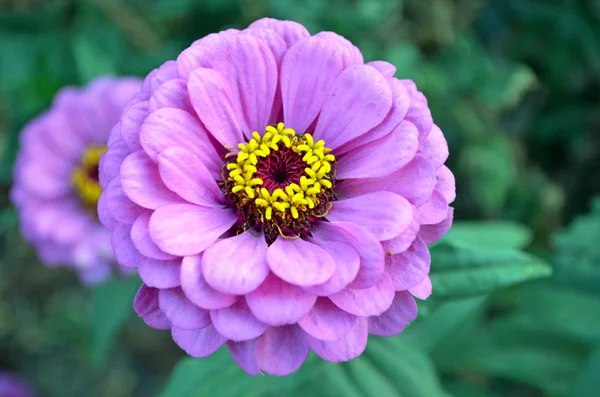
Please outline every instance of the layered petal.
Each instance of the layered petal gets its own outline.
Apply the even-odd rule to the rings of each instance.
[[[225,308],[230,306],[238,300],[238,296],[222,293],[212,288],[206,281],[202,273],[202,255],[186,256],[182,261],[181,276],[181,286],[188,299],[201,308],[209,310]]]
[[[393,283],[389,275],[384,272],[378,283],[371,287],[364,289],[356,290],[348,288],[340,292],[329,297],[333,303],[341,309],[357,316],[377,316],[386,311],[392,303],[394,296],[394,288]]]
[[[357,317],[340,309],[327,298],[319,298],[309,313],[297,322],[304,332],[316,339],[324,341],[333,341],[341,339],[350,332],[357,322]]]
[[[298,286],[308,287],[324,283],[332,276],[335,270],[335,261],[327,251],[317,245],[299,238],[293,239],[277,238],[274,243],[270,245],[267,254],[267,261],[269,266],[273,273],[283,280]]]
[[[368,338],[368,320],[363,317],[358,317],[352,329],[343,337],[335,341],[323,341],[312,337],[308,335],[305,338],[306,342],[317,355],[327,361],[332,362],[341,362],[353,359],[361,355],[364,351],[366,347]]]
[[[413,216],[413,209],[409,202],[401,196],[390,192],[380,192],[376,193],[370,193],[334,202],[332,208],[326,218],[333,222],[340,222],[349,221],[364,228],[375,236],[378,240],[389,240],[397,236],[409,227]]]
[[[315,296],[306,292],[301,288],[288,283],[271,274],[257,289],[245,296],[246,301],[252,312],[260,321],[272,326],[279,326],[289,324],[295,324],[310,311],[316,300]]]
[[[219,333],[215,329],[212,325],[209,325],[201,329],[194,329],[190,330],[178,328],[174,326],[172,328],[172,336],[177,345],[189,355],[196,358],[206,357],[216,352],[227,340]]]
[[[212,244],[236,222],[237,216],[229,209],[221,209],[205,207],[189,204],[174,204],[164,206],[156,210],[150,218],[149,229],[151,238],[161,250],[172,255],[183,256],[193,255],[202,252]]]
[[[173,288],[169,289],[161,289],[159,292],[159,304],[161,309],[173,325],[173,331],[176,327],[183,330],[194,330],[208,327],[211,323],[209,312],[199,308],[187,299],[181,288]]]
[[[204,252],[202,259],[202,267],[205,281],[213,288],[223,293],[235,295],[240,295],[248,293],[256,289],[266,278],[269,273],[269,268],[267,264],[267,245],[263,234],[257,235],[250,230],[236,236],[224,239],[214,244]]]
[[[334,149],[365,133],[383,121],[391,107],[392,101],[391,89],[384,77],[375,69],[369,66],[357,65],[348,68],[340,74],[329,93],[315,129],[315,139],[323,139],[330,148]]]
[[[417,315],[417,305],[410,293],[406,291],[400,291],[395,294],[393,302],[389,309],[380,315],[375,317],[369,317],[368,322],[368,328],[369,334],[387,337],[396,335],[403,331],[405,327],[415,319]]]
[[[210,311],[210,317],[213,325],[218,332],[229,340],[238,341],[245,341],[254,339],[260,336],[267,330],[268,326],[257,319],[252,313],[244,300],[240,300],[230,307]]]
[[[256,355],[258,364],[261,369],[272,375],[283,376],[296,371],[306,359],[309,353],[309,349],[302,337],[301,331],[295,326],[285,326],[283,327],[270,327],[256,343]]]
[[[135,297],[134,302],[134,308],[136,312],[144,321],[148,325],[153,328],[160,329],[168,329],[172,326],[170,322],[161,310],[159,306],[159,290],[154,288],[147,287],[146,285],[142,284]]]

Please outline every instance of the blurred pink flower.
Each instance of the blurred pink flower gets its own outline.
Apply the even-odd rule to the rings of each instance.
[[[264,18],[242,31],[231,29],[198,40],[176,58],[150,73],[111,134],[108,152],[101,158],[100,181],[104,190],[99,202],[99,217],[113,232],[112,243],[119,263],[137,269],[144,283],[135,300],[135,310],[152,327],[171,330],[174,341],[191,356],[204,358],[226,344],[236,362],[250,374],[284,375],[297,371],[311,350],[331,363],[353,359],[364,351],[368,335],[394,336],[416,317],[417,309],[413,295],[424,300],[431,292],[428,244],[438,239],[450,228],[455,190],[453,174],[444,165],[449,151],[441,130],[434,125],[425,99],[412,81],[394,78],[395,66],[383,61],[364,63],[361,52],[346,39],[329,31],[311,36],[301,24]]]
[[[106,149],[107,140],[112,127],[119,119],[124,106],[141,87],[139,79],[100,77],[83,89],[68,87],[58,93],[50,109],[27,124],[22,132],[20,149],[14,169],[14,183],[10,196],[20,216],[22,233],[29,242],[34,245],[42,262],[49,266],[68,266],[75,269],[84,283],[100,282],[107,278],[115,264],[110,242],[110,232],[99,222],[96,212],[97,201],[101,191],[98,180],[98,163],[100,156]]]
[[[0,397],[33,397],[34,393],[31,387],[21,379],[17,377],[13,374],[9,372],[0,372]]]

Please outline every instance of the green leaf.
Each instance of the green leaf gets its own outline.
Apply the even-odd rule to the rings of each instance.
[[[124,279],[112,279],[106,283],[96,287],[92,291],[91,301],[93,310],[92,314],[91,329],[92,336],[91,343],[91,353],[93,362],[97,365],[104,365],[109,351],[118,334],[120,328],[128,317],[133,313],[132,301],[140,284],[140,280],[134,277]]]
[[[515,248],[516,249],[523,248],[530,244],[532,237],[531,231],[524,226],[513,222],[505,221],[482,222],[462,221],[458,221],[453,223],[452,227],[444,237],[443,241],[463,243],[469,244],[483,248],[508,248],[506,249]]]
[[[362,391],[361,395],[371,395],[385,397],[397,397],[399,394],[391,383],[391,379],[385,377],[382,372],[364,357],[359,358],[345,363],[346,368],[348,369],[349,375],[354,381],[358,388]]]
[[[540,259],[532,255],[514,250],[481,248],[459,243],[443,243],[431,248],[432,266],[430,275],[433,286],[434,296],[438,298],[442,297],[449,298],[465,297],[489,293],[499,288],[510,286],[527,280],[546,277],[552,273],[551,267]]]
[[[441,387],[434,366],[426,355],[410,346],[398,337],[383,339],[371,339],[365,354],[375,365],[379,373],[384,374],[386,380],[393,385],[395,392],[391,396],[422,397],[431,397],[446,396],[447,394]],[[364,395],[374,395],[378,396],[387,394],[377,392],[373,390],[365,390]],[[356,377],[369,377],[366,373],[361,375],[357,372]],[[358,363],[365,360],[361,358],[353,362]],[[375,380],[371,378],[369,382]]]
[[[199,397],[212,394],[222,397],[236,397],[242,395],[249,397],[254,396],[277,395],[281,392],[286,390],[290,393],[301,388],[305,384],[319,376],[317,372],[324,363],[310,356],[298,371],[286,377],[278,377],[265,374],[252,377],[245,373],[231,358],[226,348],[222,348],[217,352],[208,358],[198,359],[188,357],[181,360],[173,371],[159,397]]]
[[[437,307],[426,319],[410,324],[404,332],[398,337],[406,344],[425,352],[431,352],[439,345],[452,338],[467,318],[479,313],[487,298],[484,296],[475,296],[446,302]]]
[[[589,357],[587,365],[575,382],[568,396],[573,397],[588,397],[597,394],[600,389],[600,348],[596,348]]]

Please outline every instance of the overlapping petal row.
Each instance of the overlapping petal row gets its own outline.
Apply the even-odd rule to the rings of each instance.
[[[311,350],[331,363],[353,359],[364,351],[368,335],[391,336],[400,333],[418,314],[413,295],[424,300],[431,293],[429,244],[437,240],[450,228],[453,212],[449,205],[455,198],[454,176],[444,164],[449,152],[444,136],[433,122],[426,100],[412,81],[394,78],[395,66],[383,61],[365,63],[359,50],[343,37],[329,31],[312,35],[300,24],[263,18],[241,31],[231,29],[206,36],[147,76],[140,93],[127,105],[120,122],[112,129],[108,151],[101,159],[100,182],[104,191],[97,206],[101,221],[112,230],[112,241],[118,263],[137,269],[144,283],[135,298],[135,310],[152,327],[171,330],[174,341],[191,356],[204,358],[225,344],[236,362],[248,373],[288,374],[299,368]],[[288,206],[266,211],[272,197],[260,188],[269,184],[258,176],[261,161],[283,149],[314,150],[302,160],[330,162],[331,168],[305,172],[304,187],[281,189]],[[261,148],[265,132],[286,129],[298,135],[298,146],[281,144],[286,138],[275,138],[275,147]],[[266,230],[274,216],[294,233],[272,237]],[[308,192],[328,205],[317,214],[309,208]],[[249,164],[250,149],[259,151]],[[242,187],[230,189],[229,180]],[[294,222],[305,214],[305,223]],[[230,162],[235,155],[240,164]],[[247,171],[248,179],[238,176]]]
[[[48,266],[69,266],[76,270],[83,282],[94,283],[104,281],[115,266],[110,240],[110,232],[99,221],[96,215],[96,203],[101,190],[97,180],[99,158],[106,147],[108,137],[113,126],[119,120],[125,104],[140,90],[141,81],[134,78],[101,77],[82,89],[71,87],[62,89],[57,95],[50,109],[26,125],[21,135],[20,148],[14,170],[14,182],[10,197],[20,216],[22,234],[36,249],[41,260]]]

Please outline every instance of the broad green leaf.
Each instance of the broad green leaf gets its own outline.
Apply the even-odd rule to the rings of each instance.
[[[353,379],[359,390],[361,390],[361,395],[370,395],[384,397],[394,397],[403,396],[394,387],[390,378],[383,375],[381,368],[377,368],[373,363],[368,360],[363,355],[359,358],[348,362],[344,364],[347,369],[349,376]]]
[[[513,248],[517,249],[526,247],[531,241],[532,236],[531,231],[524,226],[513,222],[503,221],[484,222],[462,221],[458,221],[453,223],[452,227],[444,237],[443,241],[463,243],[486,248],[508,249]]]
[[[594,344],[600,342],[600,299],[571,289],[563,289],[551,284],[532,285],[521,289],[518,294],[517,314],[535,323],[541,328],[563,334],[586,343]]]
[[[510,286],[527,280],[546,277],[552,273],[551,267],[540,259],[532,255],[514,250],[487,249],[463,244],[455,243],[451,244],[439,244],[431,249],[432,260],[431,277],[435,297],[453,298],[464,297],[489,293],[499,288]]]
[[[74,37],[72,44],[74,57],[81,81],[87,84],[96,77],[104,75],[117,75],[116,64],[116,58],[110,53],[105,50],[92,39],[94,36],[90,37],[82,35]]]
[[[391,383],[396,391],[395,396],[418,397],[431,397],[446,396],[447,394],[441,387],[435,369],[427,356],[422,352],[417,350],[405,343],[402,338],[396,337],[392,338],[380,339],[371,338],[365,354],[375,365],[380,373],[386,376],[387,382]],[[371,393],[366,392],[365,395],[384,395],[375,392]]]
[[[93,310],[92,315],[91,330],[92,334],[91,349],[92,358],[95,363],[101,365],[105,363],[108,353],[114,341],[118,335],[119,330],[125,321],[133,312],[133,299],[140,284],[140,280],[134,277],[123,279],[113,279],[93,289],[91,300]]]
[[[585,364],[588,349],[588,345],[567,335],[548,328],[532,317],[517,314],[503,316],[486,325],[480,325],[479,331],[470,336],[470,341],[459,358],[460,362],[454,371],[474,371],[483,375],[488,375],[523,383],[540,389],[549,395],[556,396],[565,394]]]
[[[479,312],[487,298],[484,296],[476,296],[474,297],[466,298],[449,301],[442,304],[438,307],[425,319],[421,321],[417,321],[409,326],[399,337],[403,342],[412,347],[426,352],[430,352],[438,346],[448,340],[452,340],[456,333],[467,317],[474,315]]]
[[[571,390],[567,395],[571,397],[588,397],[597,394],[600,389],[600,347],[593,351],[589,358],[585,368],[572,386]]]
[[[276,394],[287,390],[289,394],[300,388],[309,381],[313,381],[321,374],[317,372],[324,363],[311,355],[298,371],[285,377],[278,377],[264,374],[253,377],[247,374],[233,361],[227,349],[223,347],[212,356],[200,359],[188,357],[181,360],[175,368],[161,393],[159,397],[201,397],[207,395],[218,395],[224,397],[250,396],[263,397],[267,395]]]

